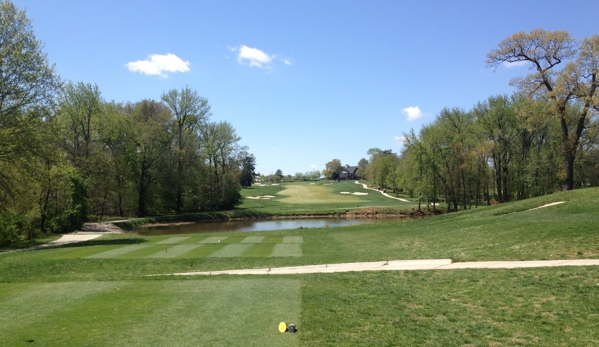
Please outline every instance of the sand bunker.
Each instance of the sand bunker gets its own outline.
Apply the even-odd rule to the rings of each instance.
[[[556,205],[561,204],[566,202],[564,201],[559,201],[561,202],[557,202],[551,203],[534,208],[527,210],[529,211],[538,209],[547,207]]]
[[[346,192],[340,192],[340,194],[349,195],[349,194],[357,196],[361,196],[368,195],[368,193],[360,192],[352,192],[354,193]]]
[[[246,198],[255,200],[259,199],[264,200],[268,200],[275,197],[276,196],[267,195],[265,196],[246,196]]]

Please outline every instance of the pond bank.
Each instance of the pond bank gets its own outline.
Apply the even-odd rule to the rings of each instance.
[[[359,210],[335,213],[331,212],[308,214],[274,214],[257,212],[239,211],[210,212],[187,214],[158,216],[138,218],[102,223],[99,224],[111,224],[125,231],[130,231],[143,225],[177,225],[181,223],[207,223],[233,221],[268,220],[313,219],[320,219],[324,218],[335,219],[372,219],[395,218],[418,219],[428,217],[436,214],[429,211],[418,212],[405,210],[399,211],[388,210],[380,211],[374,208],[368,208]]]

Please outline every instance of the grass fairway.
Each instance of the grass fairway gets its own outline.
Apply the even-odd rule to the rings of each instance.
[[[304,184],[290,184],[285,187],[285,190],[281,191],[277,194],[282,197],[278,200],[283,203],[294,204],[312,204],[316,202],[321,204],[356,203],[363,201],[360,197],[348,195],[343,195],[339,193],[336,194],[329,186]]]
[[[276,196],[271,199],[253,199],[245,198],[239,208],[243,210],[279,214],[289,214],[293,215],[306,214],[340,213],[363,208],[368,208],[404,210],[409,210],[417,205],[417,201],[401,194],[398,196],[412,201],[408,203],[388,198],[373,190],[364,189],[361,184],[357,184],[353,181],[330,182],[319,181],[317,182],[299,182],[285,183],[273,186],[255,186],[241,191],[242,196],[246,197],[267,196]],[[341,192],[368,194],[364,195],[341,194]]]
[[[103,345],[142,346],[398,346],[592,346],[599,345],[599,266],[488,270],[409,271],[239,277],[145,276],[179,272],[403,259],[449,258],[455,261],[561,259],[599,258],[599,189],[585,189],[417,220],[330,228],[241,233],[195,234],[171,236],[106,235],[99,239],[66,247],[0,254],[0,346],[99,346]],[[276,328],[280,321],[297,324],[299,333],[281,335]],[[282,206],[303,206],[276,201],[264,200],[274,210]],[[562,201],[559,205],[533,210],[537,207]]]

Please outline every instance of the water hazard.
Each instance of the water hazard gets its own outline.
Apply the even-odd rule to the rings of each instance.
[[[337,227],[358,224],[368,224],[380,222],[382,219],[293,219],[291,220],[251,220],[205,223],[199,223],[175,225],[163,226],[147,226],[137,229],[136,232],[143,235],[164,235],[177,234],[200,233],[225,232],[239,232],[262,231],[285,230],[303,228]],[[384,219],[388,221],[391,219]]]

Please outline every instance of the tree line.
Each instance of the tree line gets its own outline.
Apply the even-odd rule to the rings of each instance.
[[[404,146],[398,155],[391,150],[370,149],[366,167],[363,172],[367,178],[384,187],[408,193],[433,210],[440,203],[446,204],[448,210],[467,209],[478,205],[524,199],[566,189],[567,174],[560,126],[553,116],[549,102],[541,100],[532,100],[520,94],[493,96],[477,104],[470,110],[455,108],[442,110],[433,123],[424,126],[418,133],[412,131],[405,135]],[[573,186],[579,188],[599,185],[599,119],[590,116],[585,123],[585,128],[581,135],[574,164]],[[574,121],[580,105],[572,104],[568,116]]]
[[[487,64],[492,67],[521,62],[528,64],[532,73],[513,79],[510,84],[518,88],[513,95],[496,95],[478,103],[471,109],[447,108],[441,111],[434,122],[425,126],[417,133],[413,131],[405,135],[404,149],[398,155],[389,150],[372,149],[368,151],[369,159],[359,161],[366,166],[359,168],[362,174],[380,185],[415,196],[430,209],[435,209],[439,202],[445,203],[448,210],[466,209],[483,203],[506,202],[555,192],[599,185],[599,99],[597,74],[599,70],[599,34],[576,42],[567,32],[536,29],[529,33],[519,32],[500,42],[498,47],[487,54]]]
[[[84,221],[101,219],[106,216],[142,216],[159,213],[175,213],[229,209],[240,203],[240,187],[252,185],[256,158],[240,142],[241,138],[231,124],[225,121],[212,121],[208,100],[187,87],[164,92],[159,100],[146,100],[122,103],[104,100],[96,84],[63,82],[49,63],[40,43],[35,37],[29,19],[8,0],[0,3],[0,137],[0,245],[32,238],[40,232],[67,232],[79,229]]]

